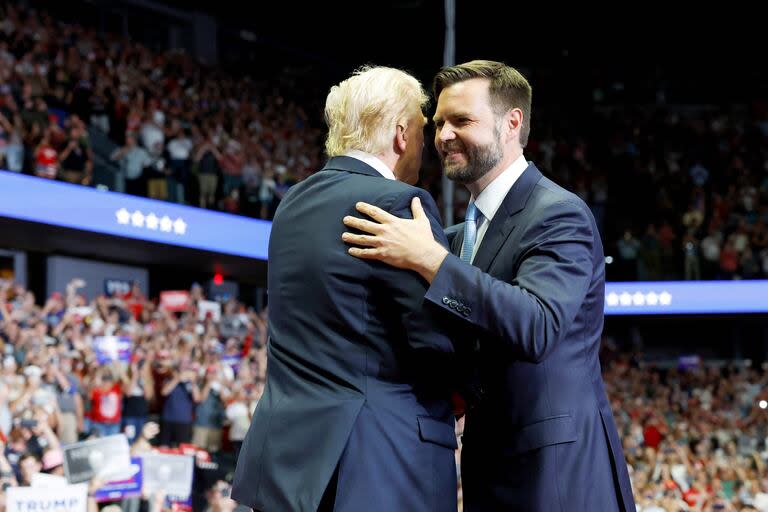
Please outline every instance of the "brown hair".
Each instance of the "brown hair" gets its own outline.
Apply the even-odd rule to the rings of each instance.
[[[433,93],[436,101],[444,88],[465,81],[477,78],[487,79],[490,83],[489,87],[490,101],[496,115],[500,117],[511,109],[518,108],[523,111],[523,121],[520,136],[520,143],[523,148],[527,145],[530,129],[532,89],[528,81],[519,71],[501,62],[485,60],[474,60],[461,64],[442,68],[435,77],[433,83]]]

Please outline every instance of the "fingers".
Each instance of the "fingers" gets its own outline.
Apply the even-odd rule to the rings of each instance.
[[[356,209],[360,212],[370,217],[380,223],[386,222],[390,222],[398,219],[398,218],[381,209],[377,207],[364,202],[357,202],[356,205]]]
[[[346,232],[342,234],[342,240],[347,243],[363,246],[372,247],[376,247],[380,245],[380,240],[374,236],[364,235],[360,235]]]
[[[414,220],[421,220],[427,217],[421,204],[419,197],[414,197],[411,203],[411,207],[412,213]]]
[[[361,248],[353,247],[348,249],[349,254],[358,258],[365,259],[380,260],[383,256],[381,248],[369,248],[365,249]]]
[[[353,216],[345,216],[343,219],[344,224],[348,227],[356,229],[371,234],[377,235],[383,232],[383,228],[380,224],[363,219],[358,218]]]

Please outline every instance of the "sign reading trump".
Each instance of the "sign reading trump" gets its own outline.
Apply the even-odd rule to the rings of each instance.
[[[7,488],[6,506],[6,512],[87,512],[87,495],[88,487],[86,483],[54,488],[11,487]]]

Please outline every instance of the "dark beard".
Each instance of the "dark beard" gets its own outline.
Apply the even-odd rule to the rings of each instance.
[[[475,182],[484,176],[489,172],[499,163],[503,156],[501,146],[498,141],[483,146],[465,147],[464,150],[468,161],[466,166],[450,168],[446,166],[445,157],[442,158],[443,167],[448,178],[455,182],[466,185]]]

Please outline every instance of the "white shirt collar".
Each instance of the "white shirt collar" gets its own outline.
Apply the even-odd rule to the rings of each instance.
[[[484,189],[474,201],[477,208],[488,222],[492,219],[512,187],[529,165],[524,156],[525,155],[521,155],[506,169]]]
[[[392,170],[382,161],[377,157],[371,154],[357,150],[350,150],[345,153],[344,156],[348,156],[362,161],[372,167],[384,177],[388,179],[395,180],[395,176]]]

